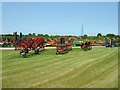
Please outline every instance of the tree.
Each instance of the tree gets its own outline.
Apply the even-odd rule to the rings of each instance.
[[[50,36],[47,34],[43,35],[48,38]]]
[[[43,37],[43,34],[38,34],[39,37]]]
[[[34,34],[33,32],[33,36],[36,36],[35,32]]]
[[[31,32],[30,34],[29,32],[28,36],[32,36]]]
[[[116,36],[113,34],[107,34],[106,36],[110,38],[112,38]]]
[[[85,39],[89,38],[88,37],[86,34],[82,37]]]
[[[102,35],[103,34],[99,33],[98,32],[97,37],[101,37]]]

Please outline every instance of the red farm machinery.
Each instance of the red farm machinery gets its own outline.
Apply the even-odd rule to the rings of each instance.
[[[68,51],[72,50],[72,47],[71,47],[73,39],[71,39],[68,37],[61,37],[63,38],[59,37],[54,39],[55,41],[56,51],[56,55],[61,54],[67,53]]]
[[[13,41],[15,49],[16,50],[20,50],[20,54],[24,56],[26,56],[26,55],[29,51],[34,50],[36,55],[37,54],[41,51],[39,50],[45,50],[44,46],[45,42],[45,39],[43,38],[37,38],[39,37],[31,38],[22,38],[22,33],[20,33],[20,37],[18,40],[17,36],[17,32],[14,33],[15,39]]]
[[[87,51],[85,50],[91,50],[92,48],[91,43],[88,41],[84,42],[81,44],[82,51],[83,50]]]

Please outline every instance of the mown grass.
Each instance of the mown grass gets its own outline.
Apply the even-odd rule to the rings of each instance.
[[[2,64],[3,74],[2,72],[3,78],[3,88],[117,88],[118,86],[118,48],[116,48],[94,47],[92,50],[88,51],[83,51],[80,49],[74,49],[68,53],[61,55],[55,55],[55,49],[48,49],[44,51],[37,55],[34,55],[31,51],[26,58],[23,58],[23,57],[19,55],[19,51],[9,50],[3,50],[2,53]]]

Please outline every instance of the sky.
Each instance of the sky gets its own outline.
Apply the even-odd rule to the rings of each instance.
[[[104,35],[111,33],[118,34],[118,3],[116,2],[3,2],[2,5],[2,33],[12,33],[17,31],[19,34],[19,32],[23,32],[23,34],[33,33],[40,34],[59,35],[81,35],[81,25],[83,25],[83,34],[88,34],[86,35],[94,36],[98,34],[96,33],[101,33]]]

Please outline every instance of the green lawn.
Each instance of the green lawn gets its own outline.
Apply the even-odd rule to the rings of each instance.
[[[32,52],[25,58],[19,55],[19,51],[11,50],[3,50],[2,53],[2,66],[3,71],[2,73],[3,77],[2,87],[5,88],[117,88],[118,86],[118,48],[116,48],[94,47],[92,50],[88,51],[83,51],[80,49],[74,49],[68,53],[61,55],[55,55],[55,49],[48,49],[42,52],[38,55],[32,55]]]

